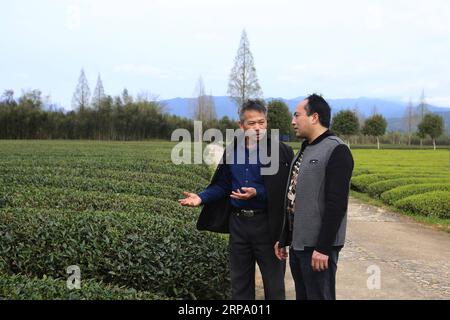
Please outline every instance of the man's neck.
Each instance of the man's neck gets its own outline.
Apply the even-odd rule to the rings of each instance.
[[[328,130],[327,128],[321,128],[319,129],[311,135],[312,136],[308,138],[308,143],[311,144],[313,142],[320,136]]]

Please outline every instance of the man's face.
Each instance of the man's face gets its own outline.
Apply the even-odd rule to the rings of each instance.
[[[264,136],[266,132],[267,128],[267,119],[265,113],[254,110],[249,110],[243,113],[244,119],[240,121],[240,128],[246,132],[249,130],[254,130],[257,140],[261,140]]]
[[[303,138],[307,139],[309,137],[312,127],[313,119],[313,115],[308,116],[305,108],[308,104],[308,100],[303,100],[305,101],[300,102],[295,111],[291,123],[298,138]]]

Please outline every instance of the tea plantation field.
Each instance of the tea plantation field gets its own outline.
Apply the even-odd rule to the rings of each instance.
[[[200,210],[182,207],[177,202],[184,190],[198,192],[208,184],[212,171],[203,165],[175,166],[169,159],[174,143],[157,141],[153,142],[27,141],[0,141],[0,299],[225,299],[229,297],[228,251],[226,238],[218,234],[198,232],[194,226]],[[367,150],[357,149],[352,151],[355,161],[355,168],[351,186],[353,190],[367,194],[402,211],[442,219],[450,219],[450,179],[448,150]],[[81,290],[68,290],[67,283],[69,266],[78,266],[81,273]]]
[[[199,191],[208,184],[212,172],[205,166],[174,166],[169,159],[173,142],[97,142],[75,141],[0,141],[0,298],[15,299],[224,299],[229,297],[228,249],[224,237],[215,234],[199,232],[194,227],[200,210],[181,207],[177,201],[184,190]],[[69,266],[78,266],[81,273],[81,289],[68,290],[67,283]]]
[[[414,214],[443,219],[450,219],[450,154],[448,149],[436,150],[364,150],[356,149],[352,151],[355,162],[355,168],[351,183],[351,188],[356,191],[368,194],[372,198],[380,199],[384,203],[395,207],[401,211]]]

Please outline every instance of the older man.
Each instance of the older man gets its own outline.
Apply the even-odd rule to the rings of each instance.
[[[228,147],[224,155],[224,161],[228,151],[239,149],[244,150],[245,160],[242,164],[237,158],[239,150],[231,162],[219,164],[210,185],[200,194],[185,193],[186,198],[179,201],[183,206],[195,206],[204,205],[197,224],[198,229],[225,233],[229,231],[231,281],[232,291],[232,299],[247,300],[255,300],[255,261],[259,265],[263,280],[265,299],[285,299],[284,279],[285,263],[277,259],[273,251],[273,246],[277,240],[282,228],[284,195],[282,191],[285,187],[289,174],[289,167],[294,155],[291,147],[272,139],[268,138],[269,149],[278,151],[278,159],[272,159],[277,167],[274,174],[263,175],[262,170],[264,166],[260,158],[260,140],[266,137],[267,119],[267,110],[263,101],[257,100],[249,100],[242,107],[240,111],[240,126],[244,132],[253,131],[257,139],[241,139]],[[258,160],[253,163],[252,158]]]

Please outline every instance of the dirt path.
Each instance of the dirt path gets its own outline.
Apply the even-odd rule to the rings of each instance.
[[[409,218],[366,204],[354,199],[350,199],[346,247],[340,253],[337,276],[337,299],[450,299],[450,234],[415,222]],[[287,299],[295,299],[295,291],[289,268],[287,268],[286,280],[286,289]],[[257,272],[257,299],[263,299],[264,295],[260,276]],[[379,270],[380,282],[376,282],[376,274]],[[370,285],[373,289],[368,288],[368,280]]]

